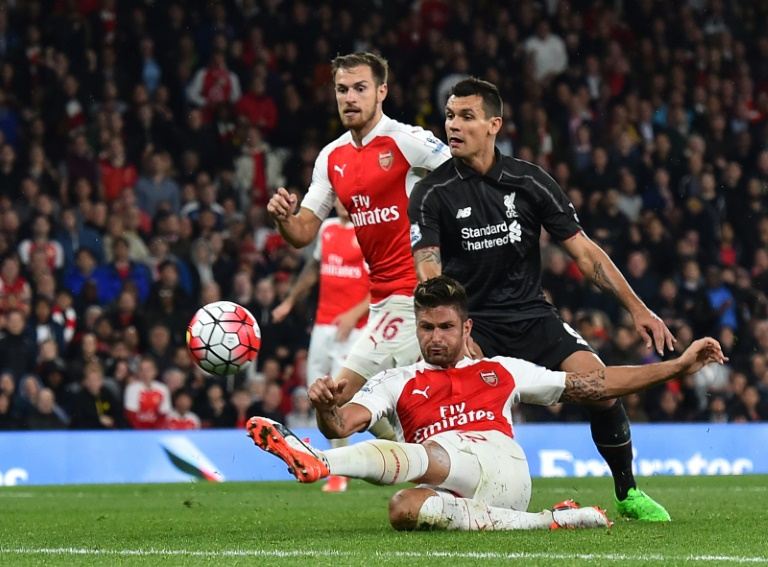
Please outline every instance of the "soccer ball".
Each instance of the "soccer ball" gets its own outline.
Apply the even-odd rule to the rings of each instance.
[[[206,372],[224,376],[233,374],[245,368],[257,358],[261,342],[260,329],[253,315],[241,305],[227,301],[219,301],[205,305],[198,310],[189,323],[186,335],[187,346],[195,362]]]

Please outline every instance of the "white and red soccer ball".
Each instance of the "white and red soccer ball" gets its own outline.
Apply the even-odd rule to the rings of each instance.
[[[261,342],[260,329],[253,315],[241,305],[227,301],[219,301],[202,306],[190,320],[186,335],[187,345],[193,359],[206,372],[224,376],[232,374],[244,369],[257,358]]]

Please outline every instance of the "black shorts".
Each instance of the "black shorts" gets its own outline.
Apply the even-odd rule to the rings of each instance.
[[[503,356],[518,358],[529,361],[552,370],[559,370],[562,362],[574,352],[583,351],[596,353],[582,337],[571,327],[564,322],[556,313],[552,312],[537,318],[513,322],[503,322],[474,319],[471,335],[486,357]]]

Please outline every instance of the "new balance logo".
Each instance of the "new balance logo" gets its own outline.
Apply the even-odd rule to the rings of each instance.
[[[422,390],[421,390],[414,388],[412,391],[412,395],[422,395],[425,399],[429,399],[428,393],[427,393],[430,387],[429,384],[428,386]]]
[[[467,208],[462,208],[458,209],[456,216],[456,219],[462,219],[469,218],[471,215],[471,207],[465,207]]]
[[[334,171],[338,172],[341,176],[343,179],[344,175],[344,171],[347,165],[348,164],[345,164],[341,166],[337,165],[334,165]]]
[[[510,242],[515,243],[521,241],[522,232],[522,228],[518,221],[514,221],[509,224],[509,232]]]

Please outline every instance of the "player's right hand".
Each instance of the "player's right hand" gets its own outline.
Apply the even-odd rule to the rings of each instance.
[[[329,410],[338,406],[338,402],[339,396],[346,386],[347,381],[343,379],[336,382],[331,376],[324,376],[314,381],[308,391],[308,396],[314,408],[319,411]]]
[[[270,199],[267,205],[267,210],[270,215],[279,222],[284,221],[294,214],[298,201],[298,197],[294,194],[289,193],[284,187],[280,187]]]

